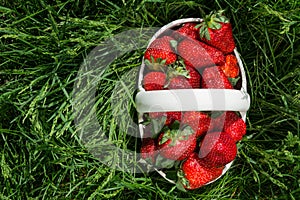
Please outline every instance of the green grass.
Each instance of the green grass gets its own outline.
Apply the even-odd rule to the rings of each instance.
[[[300,2],[296,0],[279,1],[263,0],[256,2],[248,0],[222,1],[149,1],[100,1],[80,0],[56,1],[36,0],[30,1],[12,0],[2,0],[0,6],[0,150],[0,199],[300,199],[300,60]],[[92,49],[118,33],[137,28],[160,27],[176,19],[190,17],[203,17],[203,13],[226,8],[226,14],[231,20],[238,50],[242,56],[247,75],[251,106],[247,116],[247,135],[239,144],[239,153],[232,167],[226,175],[211,185],[187,193],[179,191],[156,173],[144,174],[132,174],[113,169],[103,164],[89,152],[77,136],[81,131],[74,122],[73,101],[73,85],[80,79],[77,75],[84,58]],[[144,48],[124,54],[113,62],[105,72],[91,81],[98,86],[96,99],[97,111],[97,120],[109,140],[98,138],[98,142],[104,146],[109,143],[125,150],[135,150],[138,146],[137,141],[123,130],[131,124],[125,123],[116,111],[134,113],[134,108],[127,109],[114,98],[130,97],[132,90],[126,90],[118,80],[140,65]],[[125,85],[132,87],[134,83],[127,79]],[[118,94],[113,90],[117,86],[123,90]],[[111,102],[117,103],[113,107]]]

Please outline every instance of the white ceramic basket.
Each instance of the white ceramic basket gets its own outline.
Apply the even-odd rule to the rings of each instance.
[[[234,53],[238,61],[242,82],[241,90],[233,89],[185,89],[167,90],[145,91],[142,85],[143,76],[145,65],[143,60],[139,73],[138,84],[138,92],[135,99],[136,103],[137,111],[139,115],[139,130],[142,138],[144,134],[144,125],[140,123],[143,122],[143,113],[156,112],[181,111],[238,111],[245,122],[246,120],[246,113],[250,106],[250,97],[247,91],[247,83],[244,68],[238,52],[235,48]],[[186,18],[182,19],[176,20],[164,26],[156,32],[149,42],[148,47],[159,36],[166,31],[188,22],[193,22],[198,23],[203,20],[200,18]],[[232,165],[233,161],[226,165],[221,175],[218,178],[206,184],[209,184],[215,181],[225,174]],[[161,170],[155,169],[158,173],[171,183],[175,184],[175,180],[171,180],[167,178],[165,173]],[[218,99],[223,98],[224,102],[220,104]]]

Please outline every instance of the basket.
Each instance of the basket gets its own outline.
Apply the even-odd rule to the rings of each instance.
[[[175,111],[238,111],[245,122],[246,120],[246,113],[250,106],[250,97],[247,91],[247,82],[244,67],[237,49],[235,47],[234,53],[238,61],[238,64],[240,68],[240,75],[242,80],[240,89],[185,89],[167,90],[145,91],[142,85],[143,74],[145,69],[144,59],[142,60],[142,64],[139,72],[138,85],[138,92],[135,99],[139,120],[139,131],[142,139],[144,134],[144,126],[141,122],[143,121],[143,113],[156,112],[164,111],[162,112]],[[156,32],[149,42],[148,47],[159,36],[169,30],[188,22],[194,22],[198,23],[203,20],[200,18],[186,18],[173,21],[170,23],[164,26]],[[212,181],[206,184],[211,184],[227,172],[233,163],[233,161],[225,166],[221,175]],[[154,168],[156,171],[169,182],[175,184],[175,180],[167,179],[166,173],[162,170]],[[224,104],[219,104],[213,99],[218,99],[220,98],[224,98]]]

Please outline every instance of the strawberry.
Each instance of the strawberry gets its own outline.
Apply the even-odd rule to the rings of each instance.
[[[236,78],[239,74],[239,68],[238,64],[237,59],[233,54],[228,54],[230,55],[226,55],[225,60],[225,64],[220,67],[223,71],[227,77],[232,78]]]
[[[193,68],[189,68],[189,78],[187,78],[183,76],[177,76],[171,79],[169,84],[168,87],[170,89],[183,89],[196,88],[200,88],[201,79],[201,75],[194,69]]]
[[[201,76],[199,72],[194,68],[188,65],[186,65],[186,68],[189,72],[189,76],[188,81],[192,88],[200,88],[201,78]]]
[[[235,47],[235,44],[232,31],[232,28],[228,18],[223,15],[224,11],[220,11],[215,13],[211,13],[205,17],[204,21],[200,23],[197,27],[198,29],[200,26],[200,39],[206,43],[220,50],[225,54],[232,53]]]
[[[183,26],[188,28],[194,31],[199,31],[199,28],[195,27],[199,24],[191,22],[188,22],[183,25]]]
[[[162,72],[158,72],[154,71],[155,72],[150,72],[145,75],[143,81],[143,86],[146,91],[155,90],[163,90],[166,82],[166,74]]]
[[[196,146],[196,136],[193,131],[190,127],[186,126],[185,128],[181,129],[170,129],[160,135],[158,143],[159,147],[160,155],[164,157],[165,158],[172,160],[183,160],[186,158],[195,150]]]
[[[140,151],[141,153],[141,157],[146,160],[153,164],[155,163],[155,159],[158,151],[157,150],[157,144],[156,140],[151,137],[153,136],[152,129],[152,125],[149,125],[144,128],[144,136],[142,139],[142,143]]]
[[[181,89],[196,88],[200,88],[201,75],[199,74],[197,70],[190,66],[186,65],[185,66],[184,60],[180,58],[179,60],[178,60],[168,68],[168,77],[169,81],[167,85],[168,89]]]
[[[178,44],[177,49],[179,57],[180,56],[185,60],[185,64],[193,67],[197,69],[198,69],[209,66],[218,65],[223,65],[225,62],[225,58],[222,52],[202,42],[187,38],[186,38]]]
[[[152,112],[148,114],[151,119],[157,119],[162,117],[166,117],[166,119],[164,125],[166,126],[170,126],[173,122],[177,120],[177,121],[181,121],[181,114],[182,116],[181,112]]]
[[[228,133],[224,132],[211,132],[206,134],[201,143],[200,148],[199,157],[209,164],[213,167],[218,167],[223,166],[234,160],[236,156],[237,152],[237,147],[235,141]]]
[[[183,116],[182,123],[185,124],[189,125],[196,133],[197,138],[198,137],[204,134],[208,131],[210,124],[211,119],[206,113],[197,111],[186,111]]]
[[[172,45],[175,41],[176,42],[172,37],[168,36],[163,36],[163,37],[155,39],[150,45],[149,47],[144,54],[145,62],[147,65],[151,64],[151,63],[155,65],[155,63],[161,63],[161,62],[166,65],[176,62],[177,56],[173,49]]]
[[[142,142],[141,149],[141,157],[146,160],[150,161],[151,163],[155,163],[155,158],[157,153],[155,152],[157,151],[156,144],[155,140],[151,138],[144,138]]]
[[[185,89],[192,88],[192,87],[187,79],[183,76],[177,76],[171,79],[169,84],[168,87],[170,89]]]
[[[241,140],[246,133],[246,125],[242,118],[239,117],[235,112],[231,111],[227,111],[220,116],[215,119],[213,119],[213,130],[216,131],[223,131],[229,134],[235,141],[236,142]]]
[[[194,23],[185,23],[184,25],[174,32],[172,36],[176,39],[179,40],[181,40],[185,38],[186,37],[188,37],[196,40],[200,39],[199,34],[199,28],[195,28],[195,26],[198,24]]]
[[[220,67],[216,66],[213,67],[205,68],[202,75],[202,87],[205,88],[226,89],[233,89],[233,87],[232,85]]]
[[[219,177],[222,173],[223,169],[223,167],[217,167],[219,168],[212,167],[210,166],[198,157],[197,153],[192,153],[183,163],[180,170],[178,172],[178,181],[177,186],[181,187],[182,186],[186,189],[190,190],[199,188]]]

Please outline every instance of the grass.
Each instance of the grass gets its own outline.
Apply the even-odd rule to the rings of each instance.
[[[300,2],[295,0],[279,1],[262,0],[257,2],[247,0],[223,1],[169,1],[165,0],[123,1],[94,1],[84,0],[52,1],[40,0],[26,1],[16,0],[12,1],[2,0],[0,8],[0,64],[0,183],[0,199],[300,199],[300,193],[300,99]],[[176,19],[190,17],[203,17],[203,13],[226,8],[226,14],[231,20],[238,50],[242,56],[247,75],[249,92],[251,96],[251,107],[247,116],[247,135],[239,144],[239,153],[232,167],[224,177],[212,184],[197,190],[185,193],[178,190],[156,173],[144,174],[135,174],[123,172],[101,163],[88,149],[79,138],[79,133],[83,133],[74,121],[75,117],[72,107],[74,103],[74,85],[83,77],[77,76],[84,58],[96,47],[119,33],[137,28],[160,27]],[[108,144],[130,151],[139,147],[136,139],[125,131],[132,123],[123,120],[123,114],[134,113],[134,108],[127,109],[126,105],[132,105],[130,101],[124,105],[117,100],[131,97],[134,84],[129,77],[131,71],[137,68],[140,64],[144,49],[137,49],[121,56],[97,77],[91,76],[91,83],[97,86],[96,95],[97,121],[107,138],[96,138],[102,149]],[[107,163],[117,161],[106,155]],[[121,89],[119,93],[115,91],[116,87]],[[145,42],[150,38],[145,36]]]

